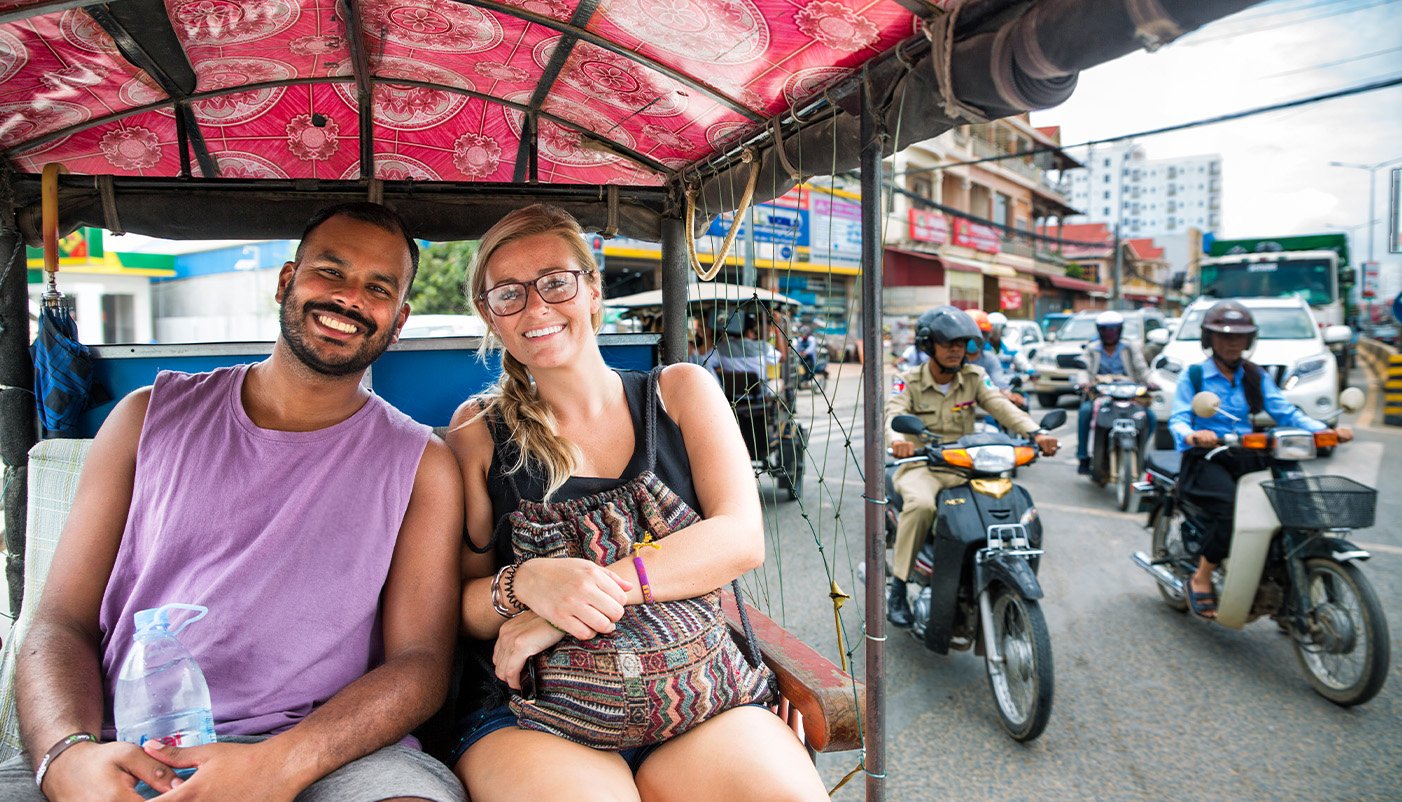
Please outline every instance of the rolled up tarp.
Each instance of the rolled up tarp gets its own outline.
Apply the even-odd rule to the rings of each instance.
[[[1256,4],[1260,0],[1037,0],[1016,16],[1002,15],[988,21],[983,28],[957,37],[949,53],[948,82],[958,103],[987,121],[1060,104],[1072,95],[1079,72],[1143,48],[1153,49],[1176,37]],[[871,83],[878,91],[897,82],[884,115],[887,155],[940,134],[955,126],[980,121],[952,114],[945,102],[934,60],[940,49],[925,46],[907,71],[896,59],[873,70]],[[859,152],[857,82],[853,82],[832,98],[845,111],[784,138],[788,159],[809,175],[848,171],[856,167]],[[728,167],[702,183],[698,204],[702,217],[729,211],[750,173],[748,164]],[[783,194],[795,184],[768,143],[757,153],[761,166],[755,202],[763,202]]]

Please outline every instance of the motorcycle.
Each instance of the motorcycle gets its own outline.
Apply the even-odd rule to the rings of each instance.
[[[1122,376],[1102,376],[1097,378],[1089,393],[1092,399],[1091,479],[1100,486],[1115,482],[1117,506],[1126,511],[1135,495],[1132,489],[1141,472],[1142,455],[1150,434],[1146,409],[1149,387]]]
[[[913,621],[911,633],[929,649],[940,654],[971,648],[982,656],[1002,727],[1017,741],[1030,741],[1040,735],[1049,719],[1053,696],[1053,670],[1050,636],[1038,601],[1044,596],[1035,574],[1043,551],[1041,522],[1029,493],[1009,477],[1015,467],[1035,462],[1039,453],[1034,443],[1002,433],[975,433],[945,445],[914,415],[899,415],[891,421],[895,431],[920,437],[927,444],[914,456],[887,464],[887,538],[893,543],[897,516],[904,503],[893,485],[896,466],[914,461],[967,476],[968,483],[939,492],[936,523],[919,550],[907,586]],[[1040,421],[1043,429],[1054,429],[1065,423],[1066,412],[1055,409]]]
[[[1375,593],[1357,564],[1371,555],[1348,540],[1349,530],[1373,525],[1377,491],[1343,476],[1307,475],[1299,464],[1338,444],[1337,434],[1281,427],[1268,432],[1226,436],[1207,458],[1232,448],[1267,454],[1271,470],[1244,475],[1238,482],[1234,531],[1229,554],[1212,577],[1218,600],[1215,623],[1237,629],[1262,616],[1270,616],[1290,636],[1295,653],[1314,691],[1340,706],[1351,706],[1368,701],[1382,688],[1388,671],[1390,652],[1388,625]],[[1150,553],[1136,552],[1132,560],[1156,579],[1161,597],[1172,609],[1186,611],[1185,584],[1198,565],[1206,523],[1205,512],[1175,492],[1179,480],[1180,452],[1153,452],[1146,458],[1147,480],[1134,486],[1147,502]],[[1194,414],[1207,419],[1219,413],[1220,399],[1208,391],[1193,397]],[[1342,392],[1339,403],[1349,412],[1361,408],[1364,394],[1355,387]]]

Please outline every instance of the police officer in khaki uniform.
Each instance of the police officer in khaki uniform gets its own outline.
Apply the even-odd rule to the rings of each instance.
[[[929,430],[948,443],[974,431],[976,421],[982,410],[992,415],[1011,433],[1034,437],[1037,445],[1046,456],[1055,455],[1059,443],[997,389],[982,368],[966,362],[983,347],[980,332],[970,316],[954,306],[943,306],[924,313],[916,323],[916,345],[932,357],[928,362],[903,374],[907,388],[889,399],[885,409],[888,425],[886,436],[893,455],[898,458],[913,456],[920,444],[918,439],[892,431],[888,424],[896,415],[911,414],[920,417]],[[923,463],[910,463],[899,467],[893,481],[904,502],[898,522],[891,584],[888,595],[888,620],[897,627],[910,627],[911,615],[906,593],[906,582],[917,552],[936,517],[936,497],[941,489],[965,483],[966,478],[956,473],[932,470]]]

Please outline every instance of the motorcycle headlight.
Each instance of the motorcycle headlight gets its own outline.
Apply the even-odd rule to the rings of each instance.
[[[1304,460],[1313,459],[1317,455],[1314,433],[1301,430],[1293,430],[1285,431],[1277,430],[1274,435],[1273,442],[1273,454],[1276,459],[1283,460]]]
[[[1000,472],[1012,470],[1016,464],[1016,454],[1013,446],[1007,445],[973,447],[967,450],[973,468],[981,472]]]

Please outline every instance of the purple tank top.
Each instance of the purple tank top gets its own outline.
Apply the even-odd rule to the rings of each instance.
[[[251,421],[242,405],[241,390],[248,365],[199,374],[161,372],[154,383],[140,441],[130,511],[100,612],[106,704],[104,736],[113,737],[112,694],[116,677],[132,643],[134,612],[172,602],[206,605],[210,613],[178,636],[198,661],[209,685],[218,736],[270,734],[289,728],[384,659],[378,603],[429,431],[375,396],[347,420],[313,432],[262,430]]]

